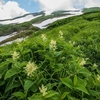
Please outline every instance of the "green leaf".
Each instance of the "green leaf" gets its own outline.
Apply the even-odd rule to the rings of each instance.
[[[24,86],[24,90],[27,92],[29,89],[34,83],[33,81],[29,80],[25,80]]]
[[[64,67],[63,64],[59,63],[56,65],[55,72],[61,71],[63,68]]]
[[[61,78],[62,83],[64,84],[71,89],[73,89],[73,84],[71,79],[69,78]]]
[[[21,97],[19,98],[23,99],[25,98],[25,96],[23,92],[15,92],[14,91],[13,96],[17,97]]]
[[[4,85],[5,83],[5,81],[0,81],[0,86]]]
[[[80,100],[74,97],[69,96],[68,99],[69,100]]]
[[[1,63],[0,66],[0,79],[1,79],[3,75],[4,75],[7,70],[8,72],[8,65],[9,63],[5,61],[6,62]]]
[[[76,86],[77,82],[77,75],[74,75],[74,86]]]
[[[35,84],[33,84],[30,89],[32,92],[37,92],[38,88],[39,87]]]
[[[55,95],[59,95],[59,93],[52,90],[48,92],[47,93],[45,96],[45,98],[49,98],[55,96]]]
[[[62,100],[71,92],[64,92],[62,96],[61,95],[61,100]]]
[[[82,79],[78,77],[76,78],[78,79],[77,84],[82,84],[85,88],[87,84],[87,83],[85,79]]]
[[[34,95],[28,98],[28,100],[44,100],[42,96],[43,95],[41,95],[37,94],[39,95]]]
[[[6,72],[4,79],[10,78],[11,77],[19,73],[19,72],[16,67],[14,67],[10,69]]]
[[[84,86],[85,85],[80,84],[76,84],[78,85],[74,88],[81,91],[89,95],[89,94],[87,90]]]
[[[91,72],[87,69],[85,68],[83,68],[79,70],[79,73],[86,75],[91,76]]]
[[[6,87],[5,92],[9,92],[8,91],[13,89],[19,87],[21,84],[17,82],[14,82],[14,80],[9,80],[9,81]]]
[[[96,97],[100,96],[100,92],[99,91],[91,90],[90,89],[90,93],[94,96]]]

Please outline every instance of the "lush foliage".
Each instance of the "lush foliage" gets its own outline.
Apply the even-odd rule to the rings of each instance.
[[[3,46],[0,47],[0,100],[55,100],[100,100],[100,61],[99,62],[100,56],[100,37],[99,39],[100,33],[100,19],[99,14],[100,13],[96,12],[94,13],[86,14],[79,16],[73,17],[55,22],[48,27],[48,28],[44,30],[40,30],[40,31],[33,34],[28,38],[20,43],[19,41],[15,42],[11,45]],[[56,26],[56,23],[60,23],[58,24]],[[87,19],[90,18],[91,20]]]
[[[28,22],[26,22],[19,24],[14,23],[16,24],[14,24],[2,25],[1,23],[0,28],[0,36],[2,36],[10,34],[14,32],[18,32],[29,29],[29,28],[33,27],[32,24],[35,23],[39,23],[50,18],[58,17],[67,15],[71,15],[68,13],[64,14],[62,10],[60,13],[53,13],[50,15],[46,15],[42,12],[38,13],[35,14],[35,13],[31,15],[37,16],[38,15],[42,15],[39,17],[35,18],[32,20]],[[20,17],[17,17],[12,19],[7,19],[9,20],[13,20],[19,18],[20,18]],[[34,26],[34,30],[39,30],[39,28],[35,27]],[[20,16],[22,17],[27,16],[25,15],[29,15],[27,14],[22,16]]]

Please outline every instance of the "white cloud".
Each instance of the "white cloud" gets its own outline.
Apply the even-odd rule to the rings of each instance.
[[[100,7],[100,0],[87,0],[86,5],[85,3],[85,7],[89,8],[90,7]]]
[[[73,9],[73,2],[72,1],[74,0],[34,0],[37,1],[40,3],[41,10],[55,10],[68,9]]]
[[[71,9],[78,8],[91,7],[96,7],[94,6],[98,7],[99,6],[100,8],[100,0],[33,0],[39,2],[41,10],[52,11],[64,9]]]
[[[9,1],[5,3],[4,0],[0,0],[0,19],[5,19],[12,18],[23,15],[23,14],[27,13],[24,9],[20,8],[18,3],[14,1]]]

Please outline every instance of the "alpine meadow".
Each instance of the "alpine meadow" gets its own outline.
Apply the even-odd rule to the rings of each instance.
[[[0,31],[1,33],[5,32],[6,36],[10,31],[10,35],[13,32],[12,29],[18,30],[22,30],[26,29],[21,35],[19,36],[24,38],[22,41],[17,40],[10,44],[2,45],[0,45],[0,100],[100,100],[100,10],[96,11],[91,11],[91,9],[84,9],[84,13],[80,15],[70,17],[55,21],[55,22],[51,23],[48,27],[44,29],[40,29],[31,25],[35,20],[21,24],[11,25],[7,29],[8,25],[4,26],[0,25],[0,28],[3,27]],[[36,18],[36,20],[43,20],[42,17]],[[15,39],[15,37],[10,38],[11,40]],[[18,39],[19,35],[19,33],[16,37]],[[2,44],[5,42],[1,42],[0,44]],[[5,31],[8,30],[7,32]]]

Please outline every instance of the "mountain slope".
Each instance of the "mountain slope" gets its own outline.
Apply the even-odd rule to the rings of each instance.
[[[74,10],[66,11],[65,11],[61,10],[63,11],[58,11],[54,12],[50,15],[45,15],[45,13],[43,12],[34,13],[28,14],[11,19],[1,20],[0,20],[2,24],[0,26],[0,37],[1,35],[0,40],[0,44],[7,43],[5,42],[11,41],[15,39],[17,39],[15,38],[22,36],[22,35],[19,36],[19,32],[20,34],[21,32],[26,30],[26,31],[30,29],[31,33],[33,28],[34,32],[35,31],[39,30],[39,28],[46,28],[48,25],[57,20],[69,17],[79,15],[77,14],[82,14],[81,11],[78,10],[77,12],[77,10],[73,11]],[[10,33],[11,34],[14,33],[15,31],[18,35],[16,36],[11,37]],[[24,37],[24,32],[23,35]],[[4,25],[5,24],[7,25]]]
[[[63,19],[55,22],[45,29],[41,29],[37,32],[33,32],[29,37],[21,42],[19,41],[13,43],[9,45],[3,46],[0,47],[0,90],[1,88],[0,95],[1,93],[0,99],[3,100],[58,100],[99,100],[100,98],[100,43],[100,12],[95,12],[93,13],[89,13],[81,15]]]

